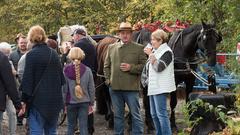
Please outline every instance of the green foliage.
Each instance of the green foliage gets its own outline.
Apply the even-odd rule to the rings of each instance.
[[[189,104],[185,104],[181,110],[182,111],[184,116],[184,120],[187,126],[187,127],[191,127],[196,124],[197,124],[197,122],[202,118],[200,118],[195,121],[190,121],[189,119],[191,114],[188,112],[190,112],[189,108]],[[197,110],[193,107],[191,111],[195,111]]]
[[[188,110],[183,114],[188,114],[186,115],[187,117],[185,118],[192,118],[194,119],[190,120],[191,125],[198,124],[198,123],[203,117],[206,118],[219,120],[225,123],[227,120],[227,116],[225,112],[223,111],[227,109],[222,105],[217,105],[219,106],[215,107],[207,102],[202,101],[201,99],[197,99],[197,100],[192,101],[187,104],[185,110]],[[196,116],[196,112],[198,112],[197,114]],[[199,113],[200,111],[200,115]]]
[[[38,24],[44,27],[48,35],[55,34],[61,26],[68,25],[79,24],[87,27],[90,34],[97,34],[97,27],[101,29],[100,33],[105,34],[113,33],[116,29],[119,23],[126,20],[135,23],[140,20],[144,20],[147,23],[158,20],[165,22],[169,20],[175,21],[177,19],[184,20],[191,20],[193,24],[199,23],[203,20],[214,23],[216,24],[217,28],[223,35],[223,41],[218,47],[219,52],[236,52],[236,45],[240,40],[240,19],[239,15],[240,11],[240,5],[239,0],[233,0],[229,1],[225,0],[147,0],[90,0],[44,0],[40,1],[36,0],[2,0],[0,3],[0,41],[6,41],[12,43],[14,38],[17,33],[22,32],[26,34],[31,26]],[[239,75],[239,70],[238,65],[235,59],[231,59],[228,63],[227,67],[232,71]]]
[[[228,119],[227,122],[228,128],[230,133],[234,135],[237,134],[235,135],[239,135],[240,133],[240,120],[236,120],[238,121],[232,119]]]

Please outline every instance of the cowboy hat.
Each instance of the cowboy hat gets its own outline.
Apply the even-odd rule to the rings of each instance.
[[[130,23],[128,22],[122,22],[119,26],[118,32],[125,31],[133,31],[133,29]]]
[[[15,42],[17,42],[19,38],[26,38],[26,36],[21,33],[17,34],[17,35],[15,39]]]

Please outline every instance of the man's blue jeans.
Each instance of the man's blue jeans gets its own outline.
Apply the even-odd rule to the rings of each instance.
[[[72,104],[67,105],[67,114],[68,124],[68,128],[67,135],[73,135],[75,130],[74,130],[76,126],[77,122],[77,120],[79,121],[79,125],[80,135],[88,135],[88,110],[89,104],[87,101],[86,103]]]
[[[156,131],[156,135],[172,135],[171,130],[170,123],[167,110],[167,94],[160,94],[156,95],[152,95],[149,97],[150,103],[150,110],[151,114],[155,127]]]
[[[30,135],[57,135],[57,124],[58,116],[56,116],[56,120],[51,122],[51,124],[46,121],[37,110],[33,107],[31,108],[30,108],[28,120],[29,123]]]
[[[143,122],[140,113],[139,94],[139,92],[119,91],[115,91],[110,88],[109,89],[114,111],[114,135],[124,135],[124,119],[125,107],[125,103],[127,104],[130,110],[130,112],[132,116],[132,135],[142,135],[143,133]]]

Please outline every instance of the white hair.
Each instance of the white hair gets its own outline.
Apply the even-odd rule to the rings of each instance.
[[[75,25],[69,26],[71,29],[73,33],[76,29],[80,29],[83,30],[86,34],[87,35],[88,35],[86,27],[82,25],[77,25],[79,24]]]
[[[11,50],[11,45],[9,43],[5,42],[1,42],[0,45],[0,50],[3,49],[7,49]]]

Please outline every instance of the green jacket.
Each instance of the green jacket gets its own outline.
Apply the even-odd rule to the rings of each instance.
[[[146,62],[147,58],[143,51],[144,47],[144,46],[141,45],[134,42],[129,42],[131,43],[123,45],[120,41],[116,43],[109,46],[105,60],[104,67],[104,74],[106,78],[106,80],[110,80],[110,85],[112,89],[113,90],[117,90],[138,91],[140,88],[140,75]],[[131,65],[131,67],[130,71],[126,72],[121,71],[120,68],[120,64],[123,63],[127,63]]]

